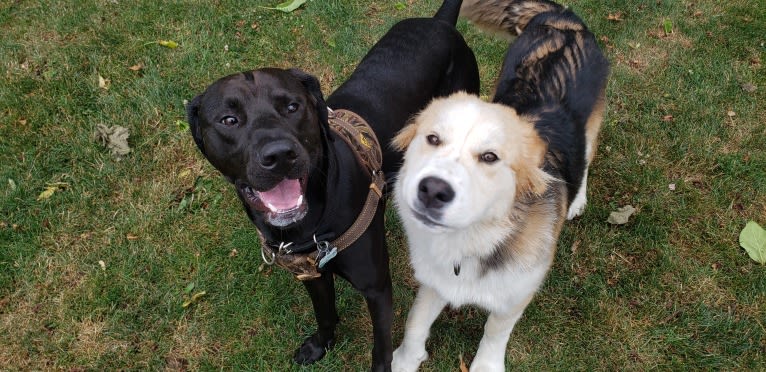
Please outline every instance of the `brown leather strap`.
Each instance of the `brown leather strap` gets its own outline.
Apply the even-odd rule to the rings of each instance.
[[[336,247],[338,253],[352,244],[366,231],[374,217],[385,186],[385,177],[381,169],[382,163],[382,153],[380,145],[371,127],[361,117],[350,111],[344,110],[328,110],[328,116],[331,129],[337,133],[349,146],[360,164],[371,179],[366,200],[361,212],[350,228],[339,237],[330,243],[330,247]],[[319,254],[318,250],[307,253],[289,253],[289,246],[277,248],[270,246],[258,230],[261,243],[262,257],[267,264],[275,263],[279,266],[289,271],[299,280],[309,280],[321,277],[318,267],[317,258]]]

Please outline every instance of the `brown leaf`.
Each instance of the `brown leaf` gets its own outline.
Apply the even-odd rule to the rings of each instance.
[[[129,70],[137,72],[138,71],[142,70],[144,67],[143,63],[140,62],[132,66],[128,67]]]
[[[623,21],[622,14],[621,12],[616,12],[618,13],[609,13],[607,17],[607,20],[612,21],[619,22]]]
[[[674,120],[674,116],[672,115],[666,115],[661,119],[665,122],[672,122]]]
[[[741,88],[745,91],[749,93],[752,93],[756,91],[757,89],[757,88],[754,84],[750,83],[743,83],[741,86]]]
[[[126,236],[127,239],[131,241],[134,241],[139,239],[139,237],[133,234],[129,233]]]

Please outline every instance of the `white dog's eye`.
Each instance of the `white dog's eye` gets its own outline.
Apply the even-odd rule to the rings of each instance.
[[[479,157],[479,161],[490,164],[495,162],[498,160],[498,156],[495,153],[491,152],[484,152],[486,153],[482,153]]]
[[[440,138],[436,135],[435,134],[431,134],[427,136],[426,135],[426,139],[429,144],[434,146],[438,146],[441,142]]]

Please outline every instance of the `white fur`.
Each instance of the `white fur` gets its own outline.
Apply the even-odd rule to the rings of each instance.
[[[459,94],[435,102],[416,119],[418,129],[405,154],[405,161],[395,185],[395,202],[408,238],[411,262],[415,276],[421,285],[409,314],[402,344],[394,353],[392,367],[394,371],[415,371],[428,356],[425,346],[431,324],[445,306],[476,305],[490,312],[478,350],[471,366],[471,371],[503,371],[506,346],[513,327],[546,276],[553,253],[552,249],[508,262],[488,271],[480,261],[492,252],[495,246],[516,230],[512,217],[515,199],[517,176],[511,166],[521,151],[516,134],[522,132],[524,123],[506,106],[486,103],[475,97]],[[446,207],[437,227],[426,225],[415,217],[412,210],[417,208],[417,192],[419,181],[428,176],[436,176],[448,182],[455,191],[455,199]],[[540,235],[520,244],[550,247],[557,237],[553,233]],[[496,153],[500,159],[492,165],[477,161],[479,155],[487,150]],[[430,145],[425,138],[430,134],[436,134],[443,142],[438,146]],[[460,267],[459,276],[454,273],[456,264]],[[550,223],[558,217],[553,212]]]

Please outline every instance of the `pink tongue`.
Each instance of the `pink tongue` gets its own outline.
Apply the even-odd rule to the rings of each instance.
[[[295,179],[285,179],[270,190],[259,192],[261,200],[273,211],[279,211],[288,210],[298,206],[299,200],[301,196],[301,188],[299,180]]]

